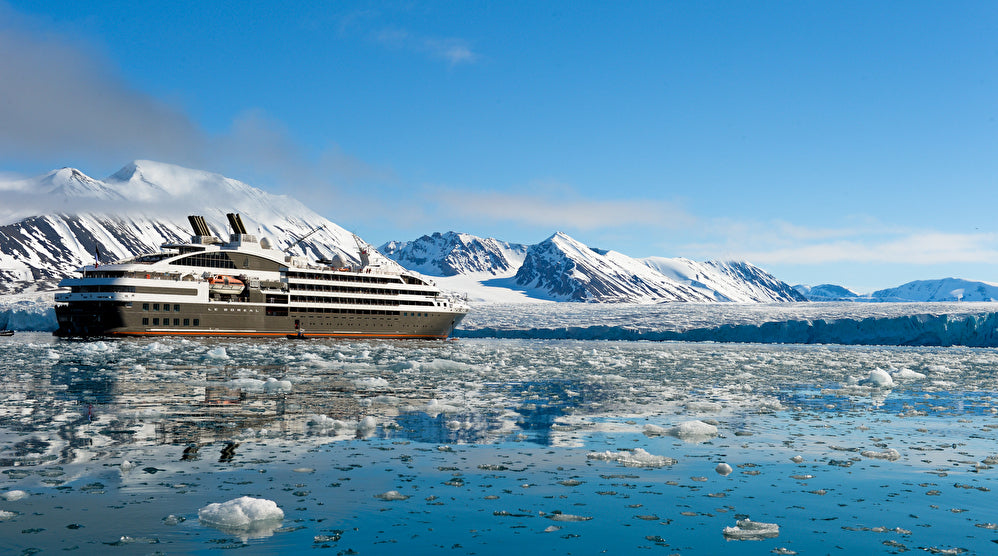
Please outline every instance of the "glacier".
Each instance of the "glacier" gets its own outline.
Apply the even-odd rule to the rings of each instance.
[[[804,344],[998,347],[998,305],[991,303],[893,303],[861,304],[841,303],[781,304],[628,304],[608,306],[583,304],[478,305],[454,332],[456,338],[514,338],[596,340],[624,340]]]
[[[708,304],[679,303],[645,304],[589,304],[533,303],[477,304],[452,335],[456,338],[540,339],[716,342],[776,344],[809,344],[998,347],[998,305],[991,303],[892,303],[862,304],[842,302],[798,304],[774,303],[764,304],[742,303]],[[0,328],[22,331],[52,331],[57,328],[52,293],[11,295],[0,297]]]

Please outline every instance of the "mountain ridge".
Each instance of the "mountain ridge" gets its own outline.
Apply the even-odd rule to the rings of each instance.
[[[34,201],[52,208],[46,213],[25,217],[0,227],[0,292],[5,293],[54,288],[59,280],[83,265],[94,263],[99,250],[102,262],[127,258],[145,252],[155,252],[165,242],[187,241],[193,235],[186,222],[186,214],[204,215],[210,227],[224,240],[228,238],[226,212],[241,213],[249,231],[262,237],[269,237],[275,246],[312,259],[339,257],[350,263],[359,262],[358,246],[354,235],[293,199],[270,194],[239,181],[218,174],[150,161],[138,160],[130,163],[104,180],[97,180],[76,169],[64,168],[15,184],[17,192],[30,191]],[[296,240],[317,229],[316,233],[301,243]],[[122,213],[122,205],[131,209]]]
[[[668,259],[660,257],[636,259],[615,251],[588,246],[559,230],[540,243],[526,247],[519,265],[513,260],[503,261],[510,265],[488,273],[478,284],[484,287],[514,290],[526,297],[539,300],[613,303],[712,302],[771,302],[806,301],[803,297],[788,285],[749,263],[735,261],[698,263],[685,259]],[[462,260],[482,258],[476,254],[455,257],[456,250],[489,244],[505,244],[494,238],[478,238],[469,234],[448,233],[423,236],[416,240],[406,242],[392,241],[381,246],[382,253],[403,265],[443,278],[463,275],[467,279],[453,282],[469,289],[474,277],[483,278],[481,267],[450,267],[443,274],[440,267],[427,263],[427,257],[435,253]],[[451,238],[445,249],[440,248],[441,241]],[[696,275],[707,282],[687,278]]]

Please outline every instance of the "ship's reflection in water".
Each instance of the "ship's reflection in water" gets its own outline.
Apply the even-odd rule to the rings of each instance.
[[[177,446],[177,458],[186,461],[215,458],[227,463],[237,456],[239,443],[250,437],[260,442],[269,439],[322,439],[381,438],[438,444],[488,444],[512,440],[545,445],[560,443],[558,419],[588,410],[603,413],[612,408],[620,383],[577,380],[531,381],[483,384],[480,393],[490,402],[453,405],[425,383],[371,389],[334,371],[291,382],[277,378],[294,374],[288,365],[247,365],[163,366],[153,372],[139,367],[118,367],[61,361],[32,374],[22,395],[8,401],[8,407],[31,408],[30,419],[24,419],[24,412],[10,411],[0,420],[0,426],[29,437],[15,443],[0,460],[0,465],[30,465],[43,462],[66,463],[127,452],[129,444],[158,444]]]

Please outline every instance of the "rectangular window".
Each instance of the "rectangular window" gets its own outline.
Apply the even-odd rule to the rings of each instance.
[[[173,325],[175,326],[179,326],[180,324],[180,319],[178,318],[174,318],[173,321]]]
[[[199,326],[199,319],[195,318],[194,320],[193,318],[193,326]]]
[[[147,303],[143,303],[142,308],[143,311],[148,311],[149,309],[149,304]]]
[[[190,324],[190,320],[189,318],[185,318],[184,320],[183,318],[183,326],[189,326]]]
[[[142,325],[148,325],[149,323],[149,318],[142,318]]]
[[[159,318],[153,318],[153,325],[159,325]]]
[[[175,304],[173,307],[174,312],[180,312],[180,306],[179,304]]]
[[[153,311],[158,311],[160,310],[160,306],[158,303],[154,303],[156,304],[153,304]]]

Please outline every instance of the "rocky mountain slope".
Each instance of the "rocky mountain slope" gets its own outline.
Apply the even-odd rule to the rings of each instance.
[[[527,249],[524,245],[505,242],[490,238],[481,238],[468,234],[449,232],[442,234],[438,232],[431,235],[424,235],[416,240],[403,242],[391,241],[379,247],[379,251],[408,268],[428,275],[441,276],[482,273],[497,276],[505,275],[522,265]]]

